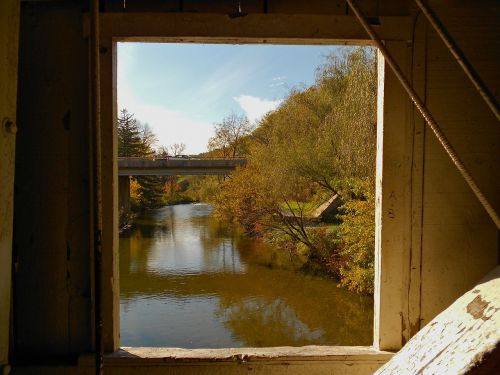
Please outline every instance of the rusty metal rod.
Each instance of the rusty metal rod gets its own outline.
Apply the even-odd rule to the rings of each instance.
[[[445,27],[430,7],[421,0],[414,0],[434,29],[441,38],[448,49],[475,87],[498,120],[500,121],[500,107],[495,97],[491,92],[470,63],[463,52],[455,42]]]
[[[95,371],[96,375],[101,375],[104,373],[103,358],[103,325],[102,302],[102,185],[101,162],[101,113],[100,90],[100,37],[99,0],[90,0],[91,21],[89,46],[90,66],[90,86],[92,146],[93,202],[93,244],[94,266],[94,327],[95,333],[94,337],[95,341]]]
[[[436,122],[432,115],[404,75],[397,63],[391,55],[381,40],[363,16],[360,10],[353,0],[346,0],[361,24],[380,51],[396,76],[427,123],[432,130],[443,147],[467,183],[495,224],[498,229],[500,229],[500,217],[484,195],[471,175],[468,171],[456,152]]]

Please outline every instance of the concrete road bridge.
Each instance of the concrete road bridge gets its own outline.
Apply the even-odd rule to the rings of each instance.
[[[119,176],[157,176],[180,175],[227,175],[237,167],[246,166],[246,159],[242,158],[213,158],[191,157],[177,157],[155,158],[131,157],[120,157],[118,160],[118,172]]]
[[[147,158],[143,157],[118,157],[118,164],[119,186],[119,204],[120,210],[129,211],[130,207],[130,176],[161,176],[184,175],[227,175],[236,168],[242,166],[246,165],[246,159],[242,158],[207,158],[182,156],[182,157]]]

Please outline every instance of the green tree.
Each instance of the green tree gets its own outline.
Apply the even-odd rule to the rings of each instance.
[[[148,157],[155,154],[154,147],[157,141],[156,137],[147,124],[143,124],[134,118],[133,114],[129,113],[126,109],[122,109],[118,118],[118,155],[121,157]],[[139,183],[138,192],[139,206],[143,209],[159,207],[164,203],[163,194],[163,179],[159,176],[138,176],[133,178]]]
[[[161,206],[165,204],[163,182],[161,176],[137,176],[136,179],[139,184],[139,200],[140,204],[143,209],[156,208]]]
[[[143,149],[144,151],[143,142],[141,136],[141,129],[133,114],[129,113],[126,109],[122,109],[118,118],[118,157],[132,157],[143,156]]]

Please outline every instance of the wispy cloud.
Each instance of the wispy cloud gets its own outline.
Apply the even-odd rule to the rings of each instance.
[[[251,123],[254,123],[260,120],[264,115],[273,110],[274,110],[281,104],[282,100],[269,100],[253,96],[247,95],[241,95],[234,98],[245,112]]]
[[[285,78],[286,80],[286,76],[277,76],[272,78],[270,83],[269,86],[271,88],[275,88],[280,87],[285,85],[286,83]]]
[[[243,53],[239,53],[228,59],[202,81],[199,86],[197,92],[193,93],[192,100],[199,105],[207,108],[212,107],[225,98],[228,92],[242,89],[257,78],[263,67],[263,62],[254,58],[250,64],[248,54]]]
[[[277,82],[273,82],[269,84],[269,87],[272,88],[283,86],[285,85],[285,82],[281,81]]]

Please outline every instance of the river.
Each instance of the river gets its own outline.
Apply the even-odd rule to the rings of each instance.
[[[251,347],[320,345],[371,345],[373,328],[373,299],[356,295],[338,287],[333,280],[309,276],[293,269],[288,255],[270,247],[258,239],[248,238],[239,230],[218,221],[211,216],[212,208],[206,204],[183,204],[149,211],[139,217],[134,228],[120,237],[120,317],[122,346],[152,346],[194,348]]]

